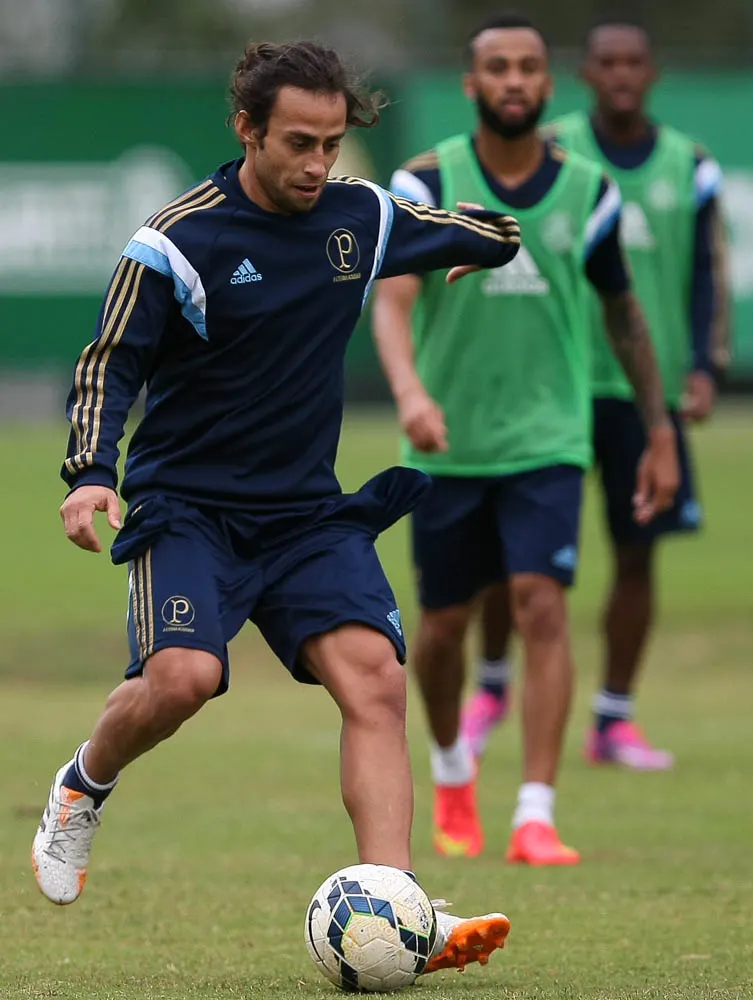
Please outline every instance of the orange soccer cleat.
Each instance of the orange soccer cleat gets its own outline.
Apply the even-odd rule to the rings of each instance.
[[[429,973],[444,969],[456,969],[462,972],[467,964],[476,962],[486,966],[490,956],[495,950],[503,948],[510,929],[510,920],[502,913],[493,913],[478,917],[466,918],[455,917],[441,911],[447,904],[442,900],[433,902],[437,920],[437,938],[431,958],[424,972]]]
[[[435,786],[434,833],[434,847],[438,853],[445,856],[475,857],[483,850],[483,832],[477,810],[475,780],[463,786]]]

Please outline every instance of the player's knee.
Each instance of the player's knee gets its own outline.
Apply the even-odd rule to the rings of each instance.
[[[556,641],[567,634],[567,618],[565,598],[563,588],[557,581],[543,577],[516,581],[513,590],[513,610],[516,628],[524,640],[531,639],[538,642]]]
[[[174,648],[159,651],[150,658],[146,665],[144,675],[148,685],[151,706],[154,717],[169,726],[179,724],[194,715],[216,692],[222,676],[222,665],[217,658],[204,651]]]
[[[341,704],[343,713],[354,717],[373,720],[377,716],[389,718],[404,724],[407,702],[407,690],[405,669],[398,662],[393,645],[386,638],[383,642],[375,642],[371,650],[365,650],[361,661],[351,673],[351,682]]]
[[[374,670],[373,681],[373,703],[383,715],[387,715],[397,722],[404,723],[407,707],[407,687],[405,670],[397,660],[393,651],[389,656],[383,659]]]
[[[470,618],[470,609],[467,605],[463,605],[437,610],[424,610],[421,615],[420,630],[422,642],[436,646],[455,646],[463,643]]]

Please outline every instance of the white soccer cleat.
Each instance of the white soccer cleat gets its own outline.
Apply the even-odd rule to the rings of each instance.
[[[462,972],[467,964],[477,962],[486,966],[490,956],[495,950],[503,948],[510,929],[510,920],[502,913],[493,913],[473,918],[462,918],[453,916],[443,911],[448,905],[445,900],[432,900],[437,922],[437,935],[430,959],[424,972],[428,973],[443,969],[453,968]]]
[[[97,809],[92,798],[62,785],[62,780],[71,764],[66,764],[56,774],[45,810],[32,845],[32,865],[39,889],[50,901],[58,905],[67,905],[76,901],[84,888],[93,837],[99,825],[103,806]]]

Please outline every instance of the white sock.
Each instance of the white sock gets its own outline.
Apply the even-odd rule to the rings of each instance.
[[[482,657],[478,660],[477,675],[479,685],[498,685],[503,686],[510,682],[512,675],[512,661],[507,657],[495,660],[489,660]]]
[[[435,744],[431,744],[431,767],[433,780],[436,785],[459,787],[467,784],[473,780],[475,769],[474,760],[471,750],[460,736],[451,747],[443,748]]]
[[[530,782],[521,785],[518,796],[517,807],[513,816],[512,827],[516,829],[528,822],[536,821],[554,825],[555,788],[546,784],[537,782]]]
[[[623,720],[631,720],[633,713],[633,695],[624,695],[611,693],[607,690],[603,690],[594,695],[592,702],[592,710],[598,716]]]
[[[87,739],[78,749],[74,758],[74,765],[79,777],[84,785],[88,786],[94,793],[107,793],[114,789],[119,779],[119,774],[110,782],[105,784],[97,783],[90,778],[84,766],[84,755],[89,742]]]

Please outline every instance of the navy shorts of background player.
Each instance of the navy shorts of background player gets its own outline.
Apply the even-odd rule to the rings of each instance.
[[[421,606],[428,609],[440,609],[466,603],[488,585],[516,574],[534,573],[550,577],[569,587],[573,583],[577,566],[580,514],[582,502],[583,469],[570,465],[555,465],[511,475],[493,477],[433,476],[431,488],[412,515],[413,556],[418,576]]]
[[[635,522],[633,499],[638,466],[646,446],[646,437],[638,411],[633,401],[614,398],[596,398],[594,402],[593,440],[595,460],[603,491],[607,524],[614,542],[632,544],[649,543],[658,537],[666,534],[697,531],[702,524],[702,508],[696,496],[693,471],[685,427],[678,413],[669,413],[676,431],[681,479],[673,506],[642,527]]]
[[[330,180],[312,212],[286,216],[266,212],[246,198],[237,176],[241,160],[226,164],[147,221],[125,248],[101,310],[96,337],[79,358],[67,408],[72,430],[62,475],[71,489],[90,484],[117,488],[118,446],[130,408],[146,384],[145,413],[130,442],[121,492],[130,509],[112,550],[114,562],[130,564],[130,677],[140,672],[153,652],[172,645],[208,650],[225,664],[220,691],[228,684],[227,642],[249,618],[283,662],[301,681],[311,679],[297,654],[303,640],[349,622],[366,624],[388,635],[402,660],[405,646],[396,604],[373,547],[377,534],[415,505],[429,480],[412,470],[389,469],[352,495],[343,494],[334,471],[342,417],[345,349],[376,278],[470,263],[496,268],[511,260],[520,244],[516,221],[493,212],[447,213],[395,198],[371,182],[345,178]]]

